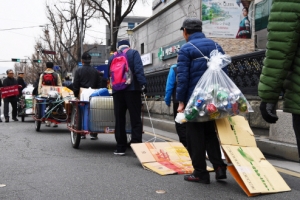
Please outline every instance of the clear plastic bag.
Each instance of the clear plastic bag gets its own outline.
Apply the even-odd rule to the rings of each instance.
[[[222,69],[224,67],[231,63],[231,59],[228,55],[220,53],[217,49],[212,51],[210,55],[210,59],[206,58],[208,61],[207,66],[209,67],[198,82],[189,100],[184,112],[185,114],[186,121],[197,122],[201,122],[223,118],[225,117],[237,115],[241,113],[253,112],[252,108],[247,100],[238,88]],[[202,52],[198,49],[202,53]]]

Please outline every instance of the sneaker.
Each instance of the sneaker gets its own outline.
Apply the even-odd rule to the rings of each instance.
[[[20,121],[16,118],[12,118],[13,121]]]
[[[120,152],[122,151],[115,150],[114,153],[114,155],[124,156],[125,154],[125,152]]]
[[[7,117],[5,117],[5,122],[8,123],[9,122],[9,118]]]
[[[92,140],[97,140],[98,139],[97,134],[90,134],[91,141]]]
[[[86,137],[87,136],[83,135],[82,134],[81,139],[86,139]]]
[[[210,183],[210,179],[209,175],[207,179],[202,179],[199,177],[197,177],[192,174],[189,175],[186,175],[184,176],[184,180],[192,182],[197,182],[201,183],[208,184]]]
[[[216,180],[226,179],[227,178],[226,171],[227,170],[226,166],[219,166],[215,171],[216,174],[215,175]]]
[[[58,125],[56,124],[54,124],[53,127],[58,127]]]

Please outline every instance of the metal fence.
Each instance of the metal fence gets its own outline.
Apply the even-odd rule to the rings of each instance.
[[[232,63],[228,67],[228,75],[242,92],[243,94],[254,95],[258,95],[258,90],[257,90],[259,79],[263,65],[263,61],[265,57],[265,51],[258,51],[256,52],[250,53],[232,57]],[[146,75],[147,83],[147,96],[165,96],[165,90],[166,82],[169,70],[168,68],[167,70],[163,70],[158,72],[150,73]]]

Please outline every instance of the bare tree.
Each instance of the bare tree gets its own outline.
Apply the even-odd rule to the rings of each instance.
[[[64,74],[67,72],[71,72],[77,65],[80,60],[82,52],[81,51],[82,47],[81,46],[83,42],[85,37],[85,33],[86,29],[90,27],[87,22],[90,18],[91,19],[96,11],[88,6],[85,2],[85,0],[70,0],[66,1],[60,1],[51,8],[50,5],[46,5],[48,18],[51,24],[45,28],[43,37],[42,38],[42,45],[38,48],[48,49],[57,53],[53,56],[43,54],[42,56],[47,60],[49,60],[53,62],[57,65],[61,66],[62,74]]]
[[[134,7],[137,2],[137,0],[111,0],[113,1],[107,0],[87,0],[87,3],[94,9],[100,12],[101,13],[101,17],[103,17],[109,26],[111,31],[113,32],[113,42],[111,46],[111,51],[115,51],[116,49],[116,45],[118,32],[120,25],[126,16],[132,11]],[[113,25],[113,30],[111,30],[111,20],[110,15],[113,10],[113,19],[112,21]],[[141,3],[145,3],[148,1],[146,0],[139,0],[143,2]],[[111,6],[111,2],[116,5]],[[111,7],[114,9],[112,10],[111,11]]]

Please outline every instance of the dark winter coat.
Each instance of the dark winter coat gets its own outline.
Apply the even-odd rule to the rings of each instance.
[[[23,78],[19,77],[17,79],[18,85],[19,85],[23,86],[19,88],[19,96],[22,96],[22,91],[26,86],[27,85],[24,80]]]
[[[282,90],[285,92],[284,97],[283,111],[296,114],[300,114],[300,2],[297,0],[290,1],[286,0],[273,0],[273,2],[269,16],[268,31],[268,39],[266,55],[258,87],[258,93],[263,102],[275,103],[278,101],[278,97]]]
[[[176,99],[181,102],[187,103],[196,85],[204,73],[207,69],[207,61],[200,53],[195,47],[190,44],[191,43],[197,47],[204,55],[210,58],[210,53],[217,48],[219,52],[224,53],[223,49],[217,43],[210,39],[206,38],[202,32],[197,32],[190,35],[188,39],[188,43],[184,44],[180,49],[178,53],[177,74],[177,80]],[[227,66],[222,69],[227,73]]]
[[[99,74],[97,70],[93,67],[85,64],[80,68],[76,70],[73,83],[73,91],[75,96],[78,97],[79,95],[80,87],[85,88],[89,88],[89,87],[97,89],[98,88],[100,88],[101,84]]]
[[[142,62],[141,57],[138,51],[133,49],[129,49],[126,53],[127,54],[128,64],[133,75],[133,79],[131,83],[126,89],[125,89],[121,91],[141,91],[141,88],[144,84],[146,87],[146,79],[144,73],[143,63]],[[109,65],[109,70],[113,58],[114,56],[112,55],[109,60],[108,67]],[[114,93],[120,91],[113,91],[115,90],[111,91]]]

